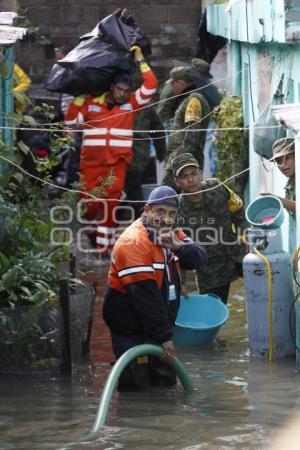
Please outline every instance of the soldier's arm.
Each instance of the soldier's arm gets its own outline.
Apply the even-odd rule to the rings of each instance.
[[[241,198],[232,190],[227,186],[223,184],[223,189],[225,189],[228,200],[228,206],[231,216],[232,223],[237,227],[243,228],[244,229],[249,227],[249,225],[245,217],[245,212],[243,202]]]
[[[203,149],[199,148],[199,141],[201,138],[201,134],[205,134],[207,131],[192,131],[195,129],[203,128],[203,125],[201,128],[201,123],[204,117],[204,110],[203,105],[199,98],[193,96],[184,101],[182,107],[185,109],[181,112],[184,114],[183,119],[183,127],[186,131],[180,133],[181,140],[180,145],[180,149],[178,153],[188,152],[192,154],[197,160],[199,164],[200,168],[203,168],[204,156],[203,157],[204,144]],[[174,121],[176,121],[176,115]]]
[[[165,127],[165,128],[170,126],[175,114],[176,110],[178,106],[178,100],[173,94],[171,82],[168,79],[165,83],[160,92],[159,101],[157,108],[157,113],[159,116]]]
[[[296,202],[287,198],[278,197],[276,197],[280,199],[284,207],[287,211],[295,212],[296,210]]]

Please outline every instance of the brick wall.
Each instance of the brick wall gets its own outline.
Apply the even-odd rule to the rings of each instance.
[[[3,11],[16,11],[17,7],[17,0],[0,0],[0,10]]]
[[[176,65],[188,62],[196,55],[196,48],[197,26],[201,11],[201,0],[149,0],[145,3],[140,0],[120,1],[93,0],[17,0],[20,8],[27,11],[26,16],[34,27],[39,27],[38,33],[39,39],[35,43],[18,44],[17,53],[17,60],[29,74],[35,83],[43,83],[53,64],[53,48],[63,42],[75,45],[79,36],[91,30],[99,20],[110,14],[118,8],[127,8],[137,21],[141,28],[145,32],[152,42],[152,55],[149,59],[159,78],[163,79],[167,77],[170,68]]]

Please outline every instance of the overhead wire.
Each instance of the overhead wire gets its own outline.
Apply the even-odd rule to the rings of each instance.
[[[159,133],[176,131],[176,133],[188,131],[188,132],[192,132],[207,131],[212,129],[210,128],[196,128],[190,129],[190,125],[187,127],[175,130],[173,129],[166,129],[156,130],[158,129],[133,130],[134,133],[147,133],[154,134]],[[49,132],[58,133],[59,131],[64,132],[66,131],[71,132],[80,132],[83,130],[72,129],[72,130],[68,128],[64,130],[60,129],[52,129],[54,130],[49,129],[30,127],[18,127],[0,126],[0,129],[27,131],[34,131]],[[231,127],[217,128],[213,128],[213,131],[241,131],[245,130],[248,131],[251,129],[251,125],[247,127]],[[256,129],[268,129],[281,128],[283,125],[274,125],[270,126],[255,126]],[[200,122],[208,116],[209,114],[197,122],[193,122],[193,124]],[[134,139],[136,140],[144,140],[149,138],[138,138]],[[126,138],[130,140],[134,140],[132,137]],[[160,137],[154,139],[162,139]]]
[[[138,110],[140,111],[174,99],[181,96],[185,96],[202,90],[212,85],[216,85],[220,82],[228,80],[237,75],[248,69],[245,68],[235,72],[229,76],[215,80],[200,87],[186,91],[186,92],[171,96],[165,99],[159,100],[140,107]],[[82,132],[82,128],[78,129],[74,129],[66,126],[64,121],[59,121],[57,122],[44,122],[43,125],[44,128],[36,127],[38,128],[30,127],[0,127],[1,128],[13,129],[18,130],[28,130],[26,129],[54,132],[56,131],[61,132],[67,131]],[[100,122],[107,120],[113,117],[116,117],[131,113],[131,111],[124,111],[109,117],[104,118],[96,121]],[[1,116],[2,118],[18,122],[21,120],[12,116],[6,115],[8,116]],[[87,125],[94,120],[83,122],[82,126],[83,125]],[[264,60],[273,58],[269,55],[261,59]],[[54,128],[57,124],[60,128]],[[46,128],[46,126],[52,127],[50,129]],[[138,130],[134,130],[135,133]],[[164,131],[169,131],[167,130],[161,130]],[[63,126],[64,128],[60,127]]]
[[[96,200],[100,200],[100,198],[88,192],[81,190],[76,189],[72,189],[57,185],[49,181],[38,177],[25,170],[22,166],[18,165],[16,162],[11,160],[0,154],[0,159],[4,160],[5,162],[14,166],[23,173],[36,180],[42,183],[65,191],[83,195],[92,199]],[[186,196],[193,195],[214,190],[227,183],[232,179],[246,172],[255,167],[262,165],[262,162],[249,167],[235,174],[223,181],[220,181],[218,185],[191,193],[178,194],[178,197],[182,196]],[[142,201],[138,200],[120,199],[119,202],[132,203],[139,203]],[[116,201],[116,199],[105,198],[105,201]],[[166,196],[164,199],[170,197]]]
[[[27,127],[21,126],[18,127],[0,126],[0,129],[19,130],[23,131],[27,130],[53,133],[66,132],[72,133],[77,132],[82,132],[82,129],[76,129],[68,127],[64,128],[54,128],[55,125],[64,125],[64,122],[51,122],[42,124],[43,127],[47,125],[52,128],[32,127],[32,126]],[[67,191],[79,194],[98,200],[99,198],[85,191],[63,187],[44,179],[38,177],[28,172],[15,162],[0,154],[0,158],[6,162],[14,166],[19,170],[28,176],[39,181],[39,182]],[[216,84],[221,81],[227,80],[243,72],[246,69],[242,69],[227,77],[221,78],[205,85],[177,95],[175,95],[169,98],[157,101],[139,108],[141,110],[148,108],[184,95],[190,94],[194,92],[200,91],[211,85]],[[196,124],[199,123],[212,114],[214,110],[213,110],[197,122],[194,122],[186,127],[178,130],[170,129],[172,130],[134,130],[134,133],[144,133],[146,132],[152,134],[165,132],[172,133],[168,136],[184,132],[192,132],[207,131],[208,128],[190,128]],[[233,175],[215,187],[208,188],[198,192],[205,192],[216,188],[228,182],[233,178],[250,170],[250,166],[242,171]],[[239,131],[248,130],[252,127],[229,127],[225,128],[215,128],[214,131]],[[19,121],[19,119],[8,115],[6,118],[12,120]],[[130,140],[148,140],[148,138],[136,138],[134,137]],[[157,137],[152,137],[152,139],[164,139],[164,135]],[[128,114],[131,111],[124,111],[118,115]],[[278,128],[275,126],[258,127],[261,128]],[[263,59],[269,59],[272,56],[268,56]],[[131,200],[130,202],[134,203],[139,201]],[[261,165],[264,163],[262,162],[256,165]],[[124,201],[129,202],[129,200],[119,200]],[[109,119],[108,117],[101,121]],[[113,199],[105,199],[109,201]],[[89,121],[84,123],[89,124]],[[191,194],[183,194],[186,195],[193,195]]]

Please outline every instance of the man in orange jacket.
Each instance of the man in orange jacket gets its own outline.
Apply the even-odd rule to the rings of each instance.
[[[118,358],[129,349],[137,345],[147,343],[159,345],[164,349],[164,353],[160,361],[155,358],[138,358],[126,368],[119,380],[119,390],[133,390],[146,389],[151,385],[162,385],[173,386],[176,382],[176,375],[167,365],[175,356],[175,348],[173,342],[173,336],[174,326],[180,302],[180,269],[193,270],[200,267],[206,263],[206,250],[197,242],[193,242],[176,224],[176,217],[179,204],[178,196],[175,190],[167,186],[159,186],[151,192],[141,217],[131,224],[120,236],[113,250],[108,278],[108,286],[104,297],[103,318],[110,329],[114,354]]]
[[[94,189],[100,188],[99,201],[90,201],[86,202],[87,210],[84,217],[89,221],[94,220],[98,222],[96,237],[96,247],[104,258],[108,256],[114,244],[117,221],[116,212],[119,201],[124,185],[127,166],[131,163],[132,154],[133,123],[136,112],[141,108],[146,105],[156,90],[157,80],[155,75],[144,59],[141,49],[137,46],[133,46],[130,50],[134,52],[134,60],[138,63],[143,79],[143,84],[135,92],[131,92],[131,79],[128,74],[118,73],[113,80],[110,91],[98,97],[88,96],[77,96],[70,105],[65,117],[66,124],[82,124],[83,131],[80,161],[80,171],[84,188],[87,193],[93,193]]]

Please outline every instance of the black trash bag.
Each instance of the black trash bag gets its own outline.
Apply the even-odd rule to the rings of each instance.
[[[132,70],[133,60],[132,54],[129,51],[132,46],[136,44],[140,46],[144,55],[151,54],[151,46],[149,40],[141,31],[134,19],[125,8],[101,20],[91,32],[81,37],[78,45],[71,50],[65,57],[54,65],[45,85],[47,90],[70,94],[75,96],[83,94],[98,95],[109,90],[112,80],[116,73],[124,72],[129,74]]]
[[[83,84],[84,80],[80,80],[79,76],[75,74],[75,72],[71,69],[67,69],[63,67],[58,64],[54,64],[54,65],[46,82],[45,88],[51,91],[63,93],[75,93],[71,95],[78,95],[80,93],[76,94],[78,88],[81,93],[80,86]]]
[[[212,83],[210,81],[207,77],[203,76],[198,72],[194,72],[193,75],[193,81],[196,87],[197,88],[201,88],[199,91],[205,98],[209,104],[212,109],[220,104],[220,103],[222,99],[221,95],[217,87]]]
[[[210,63],[211,63],[217,54],[219,50],[225,46],[227,42],[226,38],[212,34],[207,31],[206,8],[200,20],[198,28],[197,49],[197,57],[201,58]]]
[[[142,33],[135,20],[130,14],[126,8],[108,16],[100,21],[91,32],[84,35],[81,39],[101,37],[114,45],[127,51],[129,50],[131,46],[136,44],[140,46],[145,56],[151,54],[151,45],[149,39]]]
[[[104,53],[103,63],[107,64],[111,57],[110,65],[99,68],[94,67],[65,68],[58,64],[54,65],[46,83],[45,88],[52,91],[69,94],[75,96],[85,94],[94,95],[98,95],[110,89],[111,82],[115,74],[119,72],[130,73],[131,71],[131,65],[130,61],[124,53],[118,55],[117,51],[115,48],[110,55]],[[98,65],[101,61],[101,58],[98,58]]]

